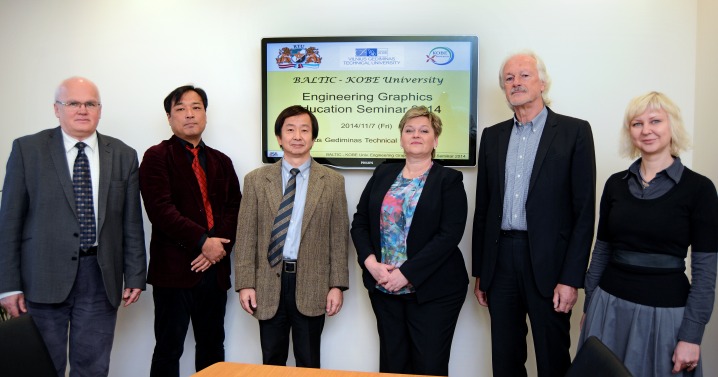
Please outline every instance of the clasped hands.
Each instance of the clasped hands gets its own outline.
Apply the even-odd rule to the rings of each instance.
[[[410,283],[409,282],[400,270],[400,269],[388,264],[381,263],[377,261],[375,255],[371,254],[364,262],[365,266],[375,280],[386,290],[395,293]]]
[[[229,243],[229,239],[214,237],[208,237],[202,247],[201,252],[191,263],[191,270],[195,272],[202,272],[207,270],[212,265],[218,262],[227,255],[226,251],[224,249],[224,244]]]

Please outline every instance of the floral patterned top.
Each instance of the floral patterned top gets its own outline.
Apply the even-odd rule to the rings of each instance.
[[[411,179],[403,178],[401,171],[386,194],[382,203],[380,219],[381,257],[381,262],[399,268],[407,259],[407,247],[406,242],[415,210],[430,170],[430,168],[419,177]],[[415,292],[415,288],[410,284],[395,292],[390,292],[377,283],[376,288],[384,293],[393,294],[406,294]]]

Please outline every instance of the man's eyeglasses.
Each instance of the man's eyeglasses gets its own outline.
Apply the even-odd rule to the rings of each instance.
[[[55,101],[56,104],[62,105],[69,108],[73,110],[78,110],[84,105],[87,110],[90,111],[96,110],[100,108],[101,104],[97,102],[92,101],[84,102],[73,101],[67,102]]]

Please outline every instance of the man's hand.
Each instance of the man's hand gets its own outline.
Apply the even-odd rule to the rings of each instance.
[[[577,300],[578,295],[577,288],[565,285],[559,283],[555,288],[553,297],[554,311],[564,313],[569,313],[573,307]]]
[[[371,254],[364,262],[365,266],[375,280],[382,286],[388,282],[389,276],[391,272],[395,267],[390,265],[381,263],[377,261],[375,255]]]
[[[219,262],[226,254],[223,244],[227,244],[231,240],[222,238],[214,237],[208,237],[202,247],[201,253],[213,264]]]
[[[141,294],[142,290],[138,288],[125,288],[123,292],[123,298],[124,302],[123,307],[127,307],[132,304],[138,300]]]
[[[212,264],[209,259],[206,258],[203,254],[199,254],[196,259],[191,262],[191,271],[196,272],[202,272],[207,270]]]
[[[257,307],[256,298],[256,292],[254,288],[244,288],[239,291],[239,296],[241,305],[244,310],[251,315]]]
[[[0,304],[11,317],[18,317],[22,314],[26,313],[27,311],[23,292],[18,294],[13,295],[0,299]]]
[[[327,297],[326,312],[328,316],[332,316],[336,314],[341,310],[343,303],[343,292],[338,288],[331,288],[328,293]]]
[[[487,293],[480,290],[479,285],[480,287],[480,278],[477,277],[475,280],[475,284],[474,293],[480,305],[483,306],[488,307]]]

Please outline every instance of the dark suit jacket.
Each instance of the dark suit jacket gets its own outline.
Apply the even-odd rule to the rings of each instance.
[[[0,213],[0,292],[23,291],[27,300],[38,303],[59,303],[66,299],[74,283],[79,261],[79,224],[76,212],[72,182],[60,127],[16,139],[8,160]],[[136,151],[117,139],[97,133],[100,170],[97,220],[98,260],[109,302],[116,307],[120,304],[123,286],[127,288],[145,288],[146,258],[138,180],[137,157]]]
[[[199,283],[205,272],[196,273],[190,270],[190,264],[201,252],[200,240],[208,231],[203,201],[199,186],[185,148],[178,137],[172,137],[148,149],[145,153],[140,168],[140,186],[146,212],[152,225],[148,282],[158,287],[190,288]],[[230,243],[224,245],[228,255],[211,268],[216,268],[219,286],[226,290],[231,286],[229,254],[234,243],[241,196],[239,182],[230,157],[205,145],[207,188],[214,218],[214,230],[211,236],[229,239]]]
[[[347,258],[348,218],[344,179],[342,175],[312,160],[302,223],[297,265],[296,288],[295,294],[297,309],[306,316],[318,316],[325,314],[327,293],[334,287],[345,289],[349,287]],[[271,231],[283,196],[280,160],[273,164],[256,169],[245,176],[244,185],[244,201],[240,211],[240,223],[237,231],[235,289],[254,288],[256,292],[257,308],[253,314],[259,321],[273,318],[279,305],[281,288],[281,263],[274,267],[270,266],[267,255]]]
[[[461,172],[434,163],[429,173],[415,211],[407,239],[407,254],[408,258],[400,268],[402,273],[416,289],[417,301],[422,302],[466,290],[468,277],[464,260],[458,245],[464,233],[467,217],[467,199],[462,180],[463,176]],[[376,282],[363,263],[370,254],[376,255],[377,261],[381,261],[380,226],[381,205],[387,192],[404,167],[405,163],[386,163],[377,167],[362,194],[352,224],[351,234],[357,253],[357,260],[363,271],[364,286],[371,292],[375,288]]]
[[[596,175],[594,145],[590,125],[586,121],[557,114],[548,109],[548,115],[538,148],[530,180],[526,206],[527,226],[532,266],[537,286],[542,296],[551,297],[555,286],[559,283],[578,288],[582,287],[593,237],[595,214],[595,185]],[[481,138],[478,161],[475,216],[473,227],[473,275],[480,278],[480,290],[489,291],[496,265],[505,191],[505,166],[509,140],[514,120],[510,119],[484,130]]]

